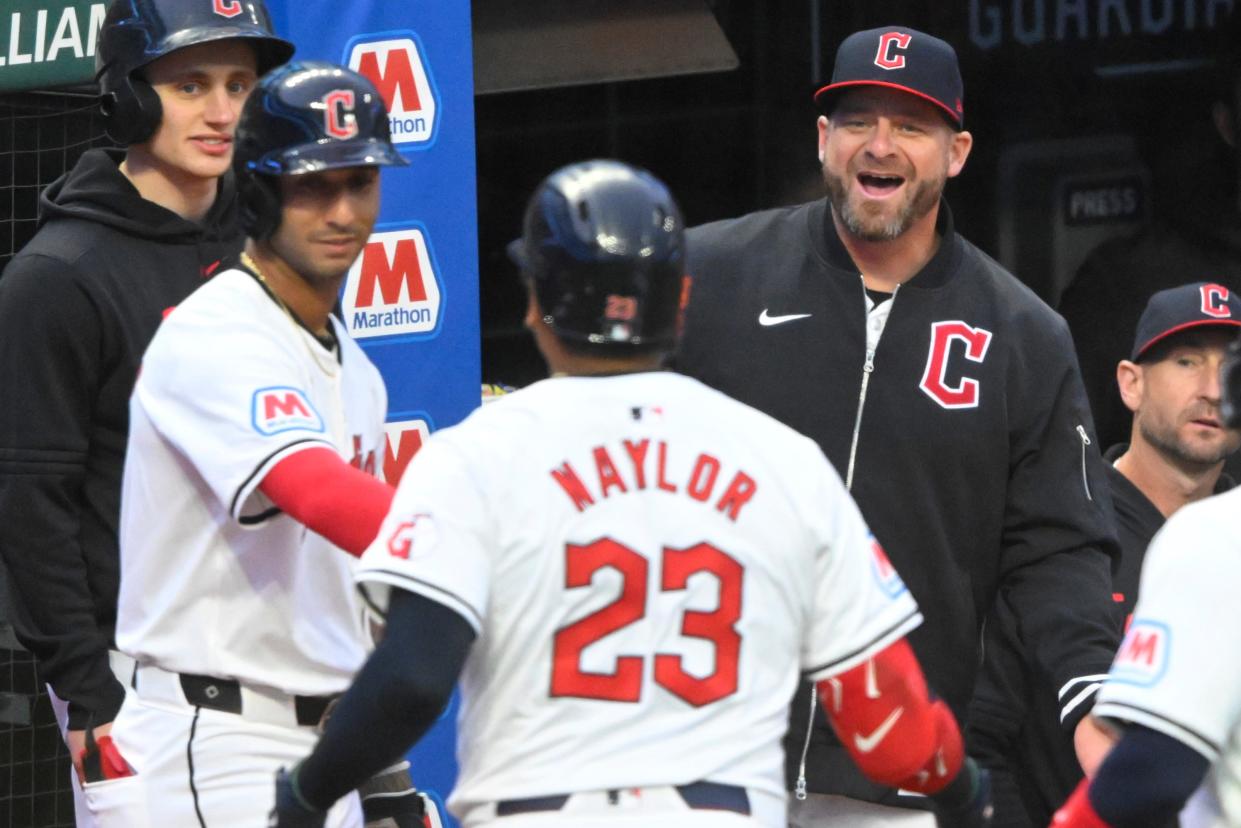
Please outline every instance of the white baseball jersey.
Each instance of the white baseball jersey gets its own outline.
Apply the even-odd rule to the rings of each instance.
[[[1213,763],[1207,779],[1181,815],[1183,828],[1218,828],[1241,825],[1241,604],[1236,593],[1241,580],[1241,488],[1187,506],[1175,513],[1153,539],[1145,557],[1138,600],[1132,622],[1094,708],[1095,715],[1136,723],[1173,737],[1202,754]]]
[[[300,695],[323,695],[344,691],[369,648],[352,575],[355,559],[280,511],[256,488],[275,463],[297,451],[325,445],[367,472],[381,471],[386,394],[378,371],[336,321],[337,354],[326,348],[286,314],[248,273],[233,269],[217,276],[177,307],[162,324],[145,355],[131,403],[130,437],[123,479],[120,535],[121,571],[117,631],[118,647],[142,663],[153,663],[166,670],[235,679]]]
[[[856,665],[915,627],[922,620],[914,601],[877,546],[839,478],[815,444],[773,419],[680,374],[657,372],[618,376],[553,378],[491,402],[458,426],[434,434],[407,470],[383,529],[361,560],[357,579],[380,606],[390,585],[439,601],[468,620],[479,633],[463,673],[458,752],[463,768],[450,804],[458,814],[479,803],[560,793],[712,781],[784,795],[782,737],[799,671],[821,680]]]

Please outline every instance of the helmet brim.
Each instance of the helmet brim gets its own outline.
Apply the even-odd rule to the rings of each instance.
[[[385,142],[373,139],[316,142],[296,146],[279,152],[276,157],[262,161],[257,165],[256,172],[279,175],[296,175],[356,166],[406,166],[410,163],[395,147]]]

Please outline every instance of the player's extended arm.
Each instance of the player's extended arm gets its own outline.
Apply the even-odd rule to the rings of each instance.
[[[334,711],[315,751],[292,771],[286,783],[297,801],[283,803],[291,818],[271,823],[279,826],[309,824],[297,821],[296,805],[310,813],[326,811],[335,801],[381,770],[394,762],[431,727],[447,703],[475,636],[472,625],[445,605],[393,586],[384,637]]]
[[[390,507],[394,493],[393,487],[348,464],[333,449],[315,447],[296,452],[282,459],[271,468],[258,489],[285,513],[355,557],[360,557],[378,533],[380,526]]]
[[[1053,819],[1054,828],[1158,828],[1174,823],[1175,817],[1194,790],[1200,785],[1208,767],[1206,757],[1170,736],[1138,725],[1129,725],[1124,735],[1103,762],[1094,780],[1083,780]]]
[[[953,825],[986,825],[989,818],[989,793],[986,775],[964,756],[963,741],[953,714],[943,701],[930,699],[924,676],[909,644],[902,637],[869,660],[841,674],[817,683],[817,689],[829,721],[853,760],[868,778],[881,784],[925,794],[935,800],[941,816],[954,815]]]

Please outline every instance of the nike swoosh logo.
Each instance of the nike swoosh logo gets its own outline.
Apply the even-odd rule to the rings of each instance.
[[[889,715],[872,733],[865,737],[860,734],[854,734],[854,742],[859,752],[865,754],[874,750],[896,724],[903,712],[903,706],[895,709]]]
[[[807,313],[773,316],[769,315],[768,311],[765,307],[758,317],[759,324],[763,326],[773,326],[796,320],[810,317],[812,314]]]

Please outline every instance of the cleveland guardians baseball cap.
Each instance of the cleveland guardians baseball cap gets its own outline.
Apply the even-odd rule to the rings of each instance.
[[[946,41],[912,29],[896,26],[889,26],[854,33],[845,39],[838,49],[831,83],[817,91],[813,97],[822,114],[829,115],[841,91],[851,87],[869,85],[897,89],[919,97],[937,106],[955,129],[963,129],[963,84],[955,51]]]
[[[1223,285],[1205,282],[1198,282],[1156,292],[1149,300],[1140,318],[1130,359],[1136,363],[1155,345],[1171,336],[1189,329],[1207,326],[1237,328],[1241,327],[1241,297]]]

